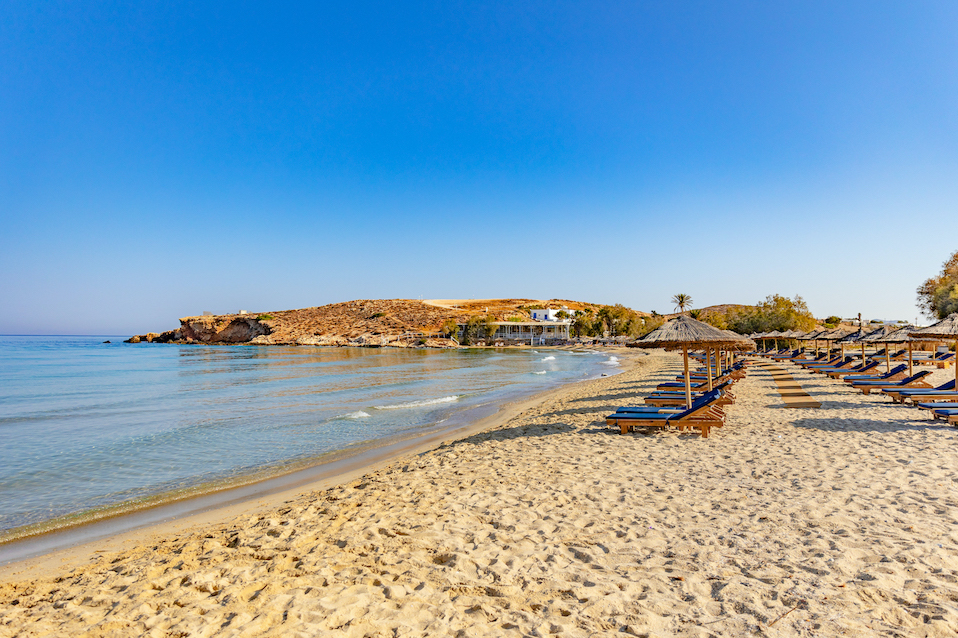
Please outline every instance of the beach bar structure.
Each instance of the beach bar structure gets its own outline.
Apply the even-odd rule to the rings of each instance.
[[[570,339],[570,330],[572,322],[568,320],[562,321],[506,321],[494,322],[496,329],[493,341],[509,345],[519,344],[542,345],[564,343]],[[459,324],[459,333],[461,337],[464,324]]]
[[[539,321],[517,322],[507,321],[505,322],[496,322],[497,329],[494,338],[496,342],[513,343],[527,343],[544,345],[556,342],[564,342],[570,340],[570,333],[571,321]]]

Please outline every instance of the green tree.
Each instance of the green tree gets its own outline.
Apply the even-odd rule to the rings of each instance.
[[[591,313],[586,311],[579,311],[575,313],[572,325],[572,329],[576,337],[589,336],[594,336],[595,334],[594,328],[595,320]]]
[[[495,338],[495,334],[498,328],[495,317],[491,315],[485,315],[482,320],[482,331],[488,345],[493,345]]]
[[[924,314],[932,318],[943,319],[950,314],[958,311],[958,250],[943,264],[941,273],[927,280],[917,289],[918,305]]]
[[[440,329],[442,334],[444,334],[449,338],[455,338],[458,333],[458,324],[455,319],[449,318],[444,321]]]
[[[730,308],[724,313],[715,313],[717,317],[709,322],[715,325],[723,322],[728,329],[741,334],[757,332],[800,330],[806,331],[815,326],[815,320],[803,299],[796,295],[793,299],[773,294],[755,306],[742,308]]]
[[[690,295],[682,293],[680,293],[673,296],[672,300],[671,300],[675,307],[680,313],[685,311],[693,302],[693,301]]]

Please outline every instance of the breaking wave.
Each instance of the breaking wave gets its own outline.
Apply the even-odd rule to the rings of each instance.
[[[337,416],[336,419],[356,419],[367,418],[371,416],[371,415],[364,411],[361,410]]]
[[[452,395],[442,398],[422,400],[390,405],[374,406],[375,409],[383,410],[394,409],[403,409],[423,407],[440,404],[455,402],[460,398],[460,395]]]

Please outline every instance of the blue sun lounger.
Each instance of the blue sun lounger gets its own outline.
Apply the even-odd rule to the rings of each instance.
[[[900,375],[907,369],[907,365],[902,364],[881,375],[851,375],[845,376],[842,380],[848,383],[853,383],[857,381],[873,380],[877,381],[894,380],[893,377]]]
[[[954,379],[934,388],[906,388],[902,389],[888,388],[882,389],[882,392],[892,397],[895,402],[904,403],[905,400],[910,399],[914,402],[916,401],[935,400],[939,398],[946,399],[953,396],[958,401],[958,391],[955,391],[956,383]]]
[[[606,424],[618,426],[623,435],[636,427],[663,427],[698,428],[703,438],[707,438],[711,427],[721,427],[724,422],[724,414],[715,403],[716,396],[710,400],[704,401],[686,410],[679,412],[640,412],[636,413],[618,412],[606,417]]]
[[[886,388],[930,387],[921,380],[932,373],[929,369],[917,373],[898,382],[880,381],[860,381],[852,384],[852,387],[860,390],[867,395],[873,390],[878,390]]]

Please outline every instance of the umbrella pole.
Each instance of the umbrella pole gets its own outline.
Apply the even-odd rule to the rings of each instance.
[[[712,348],[708,347],[706,350],[706,360],[707,378],[708,382],[707,384],[707,388],[710,392],[713,388],[712,377]]]
[[[908,344],[908,350],[909,372],[909,377],[913,375],[913,358],[912,354],[913,348],[913,342],[909,341]]]
[[[955,376],[956,388],[958,388],[958,338],[956,338],[955,345],[955,356],[956,358],[951,361],[952,365],[955,370]]]
[[[886,344],[886,373],[890,372],[891,367],[890,364],[890,344]]]
[[[686,397],[686,405],[687,409],[691,409],[691,394],[689,373],[688,352],[688,345],[683,343],[684,370]]]

